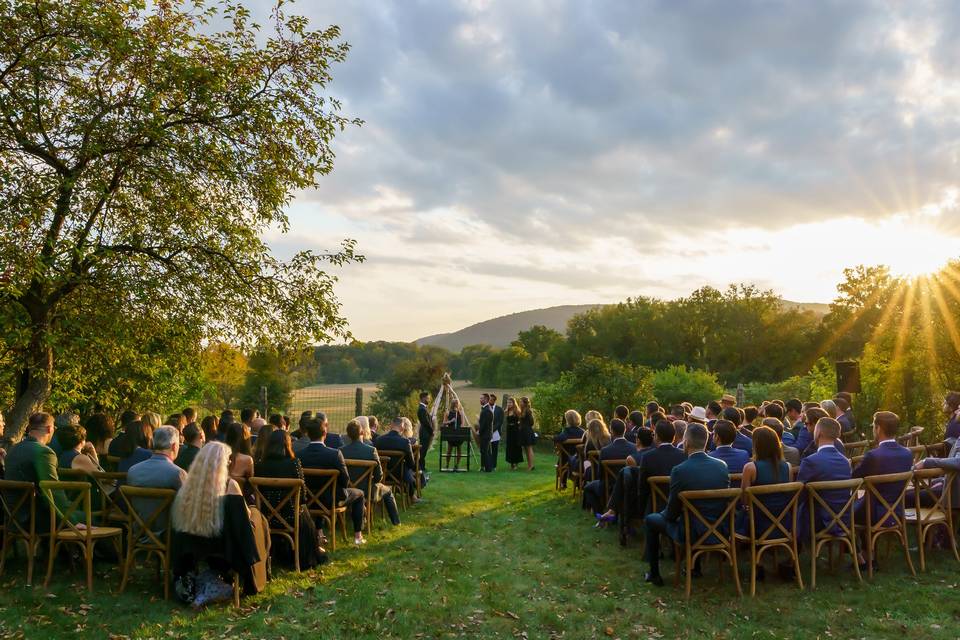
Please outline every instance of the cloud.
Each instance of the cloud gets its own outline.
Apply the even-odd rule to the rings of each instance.
[[[396,277],[433,279],[432,270],[447,266],[455,277],[480,275],[515,285],[513,300],[524,299],[531,282],[554,285],[558,304],[586,290],[682,293],[717,276],[698,256],[737,248],[756,229],[768,243],[782,243],[795,226],[851,218],[875,223],[938,201],[955,185],[960,127],[960,67],[957,62],[960,9],[951,2],[895,3],[867,0],[814,0],[790,3],[751,1],[711,3],[615,0],[600,3],[493,0],[372,0],[361,2],[313,0],[293,5],[318,27],[337,23],[353,48],[328,89],[367,124],[338,136],[336,166],[315,191],[299,194],[293,217],[293,232],[331,246],[337,233],[359,238],[361,249],[373,256],[427,255],[393,270]],[[793,284],[793,273],[764,271],[762,280],[785,291]],[[634,267],[626,276],[615,255],[583,249],[616,246]],[[957,226],[940,223],[940,231],[960,236]],[[702,272],[670,264],[695,261]],[[730,277],[756,277],[746,268]]]

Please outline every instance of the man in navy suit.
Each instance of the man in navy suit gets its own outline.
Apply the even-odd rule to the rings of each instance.
[[[818,420],[814,428],[815,443],[817,447],[816,452],[801,460],[797,481],[805,483],[810,482],[848,480],[852,477],[849,461],[835,446],[841,432],[841,426],[835,419],[824,417]],[[827,490],[820,494],[833,511],[839,511],[850,497],[850,490]],[[801,498],[797,519],[799,534],[803,540],[810,535],[808,506],[806,498]],[[827,525],[831,519],[818,504],[815,513],[815,522],[818,531]]]
[[[351,515],[356,545],[366,544],[363,535],[365,507],[363,492],[359,489],[349,487],[349,475],[341,450],[328,447],[324,442],[326,436],[327,422],[316,417],[307,420],[304,426],[311,443],[296,454],[304,469],[334,469],[340,472],[333,495],[328,494],[321,497],[328,506],[332,507],[342,504],[346,505]],[[308,482],[319,484],[317,480],[310,479]],[[335,536],[335,531],[329,533]]]
[[[488,472],[492,471],[492,465],[490,464],[491,444],[494,415],[492,408],[489,403],[489,394],[483,392],[480,397],[480,411],[477,426],[477,438],[480,451],[480,463],[482,472]]]
[[[863,478],[871,476],[907,472],[913,468],[913,456],[911,451],[896,442],[896,436],[899,429],[900,420],[896,413],[884,411],[874,413],[873,424],[874,438],[879,441],[878,446],[866,452],[862,461],[852,472],[852,477]],[[897,500],[907,481],[894,484],[890,483],[879,485],[878,490],[889,505]],[[855,518],[858,525],[866,522],[866,501],[869,497],[865,496],[857,500],[855,508]],[[877,498],[870,495],[873,524],[877,524],[886,510]],[[897,506],[897,515],[903,516],[903,504]],[[886,524],[893,525],[892,518]]]
[[[728,473],[742,473],[743,467],[750,459],[750,454],[742,449],[733,447],[732,445],[737,435],[737,431],[733,424],[726,420],[718,420],[715,424],[713,433],[714,439],[717,444],[716,448],[707,455],[723,461],[727,464]]]
[[[489,394],[489,404],[493,412],[492,434],[491,441],[489,462],[490,460],[491,471],[496,469],[499,452],[499,444],[502,437],[502,430],[505,418],[505,414],[503,408],[497,405],[497,396],[494,394]]]
[[[324,443],[328,448],[335,449],[341,449],[344,445],[343,439],[339,433],[333,433],[329,431],[329,423],[325,413],[318,411],[313,418],[322,422],[324,426],[325,437],[324,438]]]
[[[564,417],[565,426],[563,430],[554,436],[553,441],[558,446],[569,440],[582,441],[585,433],[581,426],[582,422],[582,418],[577,411],[571,409],[565,412]],[[576,444],[562,445],[572,468],[577,464],[576,457]],[[565,489],[567,480],[568,472],[564,472],[560,478],[561,488]],[[560,461],[558,457],[558,466]]]
[[[723,409],[720,419],[730,422],[734,427],[735,433],[735,437],[731,445],[732,447],[746,452],[749,458],[752,454],[752,436],[750,432],[741,425],[744,423],[745,415],[741,410],[735,407],[730,407]],[[714,423],[713,428],[715,430],[719,420]],[[719,443],[714,442],[715,445]]]
[[[674,467],[670,474],[670,490],[666,508],[660,512],[648,515],[645,520],[647,546],[646,551],[649,568],[644,580],[658,586],[664,585],[659,569],[661,534],[668,534],[674,541],[683,542],[686,534],[682,518],[682,506],[678,495],[683,491],[725,489],[730,485],[726,463],[708,456],[705,451],[708,435],[705,426],[690,423],[685,432],[683,445],[688,459]],[[704,501],[696,506],[705,518],[714,519],[722,513],[725,501]],[[694,574],[699,573],[698,567],[693,567]]]
[[[659,476],[669,476],[675,466],[686,460],[686,455],[683,450],[679,449],[672,445],[672,441],[675,436],[675,426],[666,420],[662,420],[655,424],[654,438],[655,448],[643,454],[638,464],[639,470],[637,481],[637,502],[641,514],[646,514],[650,509],[650,495],[649,478]]]
[[[381,453],[385,451],[404,453],[404,468],[403,477],[409,496],[414,504],[421,501],[416,495],[416,485],[415,464],[411,443],[403,434],[403,419],[398,417],[391,420],[390,431],[378,437],[375,443],[376,450]]]
[[[611,421],[610,429],[613,440],[601,449],[599,457],[600,462],[607,460],[626,460],[628,466],[635,466],[639,453],[635,446],[624,438],[626,427],[624,422],[616,418]],[[586,484],[584,488],[584,502],[590,508],[592,513],[601,513],[603,509],[603,488],[601,478],[602,471],[598,468],[595,475],[596,479]]]
[[[420,466],[420,470],[425,472],[426,457],[434,436],[434,429],[433,422],[427,407],[429,400],[429,393],[422,391],[419,395],[418,417],[419,427],[418,441],[421,445]]]
[[[846,392],[838,392],[833,400],[840,412],[837,419],[841,426],[843,434],[852,433],[856,428],[856,422],[852,407],[852,397],[850,393]]]

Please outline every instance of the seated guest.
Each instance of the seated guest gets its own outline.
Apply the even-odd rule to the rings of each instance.
[[[840,416],[841,412],[839,408],[834,400],[824,400],[819,403],[822,409],[827,412],[829,418],[837,419]]]
[[[672,445],[672,439],[675,433],[674,427],[667,420],[662,420],[655,425],[654,436],[655,447],[641,456],[638,465],[640,470],[637,479],[637,506],[639,515],[644,515],[650,511],[650,495],[649,478],[657,476],[669,476],[673,468],[686,459],[686,454]],[[690,429],[695,423],[687,424],[686,429]]]
[[[312,469],[334,469],[340,473],[335,486],[334,495],[326,495],[322,497],[328,507],[346,505],[352,520],[355,538],[354,543],[358,546],[364,544],[363,532],[365,509],[364,497],[361,490],[349,487],[349,475],[342,454],[339,449],[330,448],[325,444],[327,421],[318,417],[306,419],[304,428],[311,441],[309,445],[296,454],[303,468]]]
[[[833,400],[837,407],[838,411],[837,421],[841,424],[843,434],[853,433],[856,429],[856,422],[852,407],[852,394],[843,391],[837,393]]]
[[[784,418],[784,408],[777,401],[768,405],[764,412],[766,420],[771,418],[779,420],[782,426],[781,433],[783,432]]]
[[[104,413],[95,413],[87,421],[86,425],[87,441],[93,445],[97,453],[98,457],[108,455],[109,446],[115,435],[115,425],[113,419],[108,415]]]
[[[204,435],[204,443],[208,442],[219,441],[220,437],[219,430],[219,419],[215,416],[211,415],[204,418],[201,423],[201,428]]]
[[[795,447],[789,446],[781,441],[781,447],[784,460],[792,466],[799,466],[800,462],[800,453]],[[764,418],[762,425],[773,429],[780,438],[783,433],[783,423],[779,420],[775,418]]]
[[[913,468],[913,453],[896,442],[900,421],[896,413],[884,411],[874,413],[873,422],[874,439],[878,441],[877,447],[866,452],[860,463],[852,472],[853,478],[864,478],[872,476],[907,472]],[[897,500],[907,481],[900,483],[886,483],[878,486],[878,490],[889,505]],[[864,524],[866,520],[867,495],[857,499],[855,510],[855,519],[858,524]],[[886,509],[877,498],[870,495],[873,525],[877,525]],[[903,515],[903,504],[897,507],[897,515]],[[861,551],[860,564],[866,569]],[[893,524],[892,519],[888,519],[884,526]]]
[[[823,417],[830,417],[824,409],[814,408],[807,411],[805,415],[808,421],[808,433],[813,434],[815,427]],[[800,449],[799,445],[797,447],[801,454],[801,459],[814,453],[818,450],[815,439],[812,435],[805,449]],[[838,437],[833,444],[840,454],[845,454],[845,448],[842,441]]]
[[[803,414],[804,427],[799,433],[796,438],[795,446],[801,454],[801,459],[809,447],[814,444],[813,439],[813,434],[815,426],[820,419],[828,416],[827,412],[818,406],[813,406],[806,409]]]
[[[309,444],[309,438],[306,433],[305,427],[306,421],[313,417],[313,412],[309,410],[302,412],[298,420],[298,424],[297,429],[290,433],[293,441],[295,453],[298,449],[298,442],[304,447]]]
[[[400,525],[400,518],[395,498],[390,487],[382,483],[383,475],[378,452],[374,446],[363,441],[361,431],[363,427],[355,420],[351,420],[346,427],[346,433],[352,442],[339,449],[347,461],[356,460],[374,461],[378,464],[372,470],[373,488],[373,495],[365,495],[366,500],[374,503],[383,502],[391,521],[395,525]],[[358,467],[347,467],[353,481],[364,471]],[[365,490],[365,486],[360,488]]]
[[[735,407],[728,407],[722,410],[720,418],[714,422],[713,429],[715,431],[718,420],[724,420],[730,422],[734,427],[736,434],[731,446],[746,452],[749,457],[752,453],[752,439],[749,431],[741,426],[745,421],[745,412]]]
[[[676,419],[672,421],[675,433],[674,444],[678,449],[682,449],[682,444],[686,428],[688,424],[687,421]]]
[[[653,429],[657,421],[654,418],[654,414],[659,412],[662,413],[659,404],[655,400],[647,403],[645,408],[646,418],[644,426]]]
[[[742,473],[744,466],[751,458],[746,450],[734,448],[732,445],[738,434],[737,430],[732,423],[726,420],[718,420],[715,424],[713,433],[716,444],[716,448],[707,455],[725,462],[729,473]]]
[[[58,464],[59,468],[82,470],[89,473],[102,471],[96,451],[92,443],[86,441],[86,432],[84,428],[78,425],[61,427],[57,432],[63,452],[59,456]]]
[[[261,431],[266,424],[267,426],[267,422],[263,417],[258,416],[251,420],[250,425],[251,440],[255,442],[257,438],[259,438],[261,434]]]
[[[951,488],[951,506],[955,512],[960,506],[960,438],[952,445],[946,458],[927,458],[918,462],[914,469],[941,469],[945,471],[957,471],[955,481]],[[925,492],[920,495],[921,507],[930,507],[935,500],[942,496],[943,488],[943,481],[941,480],[931,486],[934,495],[932,496]],[[913,506],[916,498],[908,493],[908,506]]]
[[[127,437],[127,429],[133,423],[140,420],[141,415],[131,410],[126,410],[121,414],[119,423],[122,429],[120,433],[115,435],[108,446],[108,455],[116,457],[123,457],[119,453],[124,446],[123,442]]]
[[[230,576],[231,572],[238,574],[246,593],[255,593],[263,589],[266,583],[266,566],[269,555],[269,534],[265,521],[258,511],[248,508],[238,485],[229,475],[231,449],[221,442],[210,442],[205,445],[195,459],[172,506],[171,517],[174,534],[171,543],[171,561],[177,595],[195,606],[206,604],[212,600],[229,599],[232,593]],[[220,576],[220,589],[207,588],[197,595],[189,585],[188,575],[196,575],[201,563],[205,563]]]
[[[181,413],[177,413],[169,416],[164,424],[168,426],[172,426],[178,430],[178,432],[182,432],[183,428],[186,426],[187,422],[186,418]]]
[[[59,456],[64,450],[59,441],[59,430],[66,427],[75,427],[80,425],[80,418],[78,414],[68,411],[57,415],[55,419],[55,430],[50,442],[50,448]]]
[[[752,433],[756,421],[759,415],[758,407],[751,405],[742,408],[742,412],[743,422],[739,425],[741,431]]]
[[[229,467],[230,477],[235,480],[248,500],[252,498],[247,482],[248,478],[254,476],[254,463],[251,453],[250,441],[245,432],[245,427],[240,423],[232,422],[227,425],[224,434],[224,441],[230,448],[232,453]]]
[[[317,412],[314,417],[322,422],[326,425],[327,432],[325,438],[325,443],[329,448],[340,449],[344,444],[341,434],[329,432],[329,424],[326,415],[322,412]]]
[[[152,455],[149,459],[131,466],[128,472],[126,484],[135,487],[179,490],[187,478],[187,472],[174,463],[180,449],[180,434],[174,426],[164,425],[155,430],[152,437]],[[135,498],[132,507],[146,520],[160,504],[157,499]],[[167,527],[166,514],[154,521],[154,531],[162,531]]]
[[[817,448],[816,452],[802,459],[798,474],[797,481],[805,483],[809,482],[847,480],[851,478],[851,471],[848,459],[834,446],[840,435],[841,426],[834,418],[824,417],[819,419],[814,428],[814,443]],[[850,496],[850,490],[832,490],[822,492],[821,495],[825,502],[835,511],[841,509]],[[809,514],[806,500],[802,498],[798,512],[798,528],[801,540],[806,540],[809,535]],[[823,508],[818,505],[814,513],[817,531],[821,530],[831,521]]]
[[[412,421],[406,417],[402,417],[402,421],[403,425],[402,430],[402,435],[413,445],[418,444],[418,442]],[[375,444],[376,437],[371,437],[368,444]]]
[[[951,444],[960,437],[960,392],[953,391],[946,393],[943,407],[943,411],[947,416],[948,420],[945,427],[944,439]]]
[[[612,438],[611,442],[601,449],[599,459],[601,463],[606,460],[625,460],[627,466],[636,466],[636,460],[640,457],[635,445],[626,440],[624,436],[626,428],[625,423],[616,417],[611,423],[611,432]],[[584,495],[583,500],[584,506],[599,517],[604,512],[606,505],[603,504],[604,494],[601,473],[598,469],[594,479],[584,485]]]
[[[786,444],[793,446],[795,443],[796,436],[804,426],[802,418],[803,408],[803,403],[798,399],[794,398],[789,400],[785,403],[784,429],[784,433],[782,441]]]
[[[625,466],[618,475],[613,488],[607,506],[607,510],[600,518],[601,523],[616,520],[618,514],[623,513],[626,520],[636,517],[642,517],[645,511],[639,500],[639,489],[637,485],[645,455],[655,451],[654,444],[655,440],[654,431],[646,428],[642,427],[637,430],[637,439],[638,455],[637,466]],[[625,538],[620,541],[625,545]]]
[[[268,435],[266,426],[261,429],[257,443],[266,442],[262,457],[256,464],[256,477],[271,478],[304,479],[301,461],[294,455],[289,434],[281,429],[272,429]],[[325,552],[319,546],[316,526],[305,507],[301,507],[299,542],[300,556],[299,561],[301,569],[313,567],[326,561]],[[275,507],[281,503],[289,493],[289,489],[280,489],[261,487],[260,491],[264,499]],[[288,523],[293,523],[295,518],[293,501],[287,501],[279,510],[282,518]],[[279,537],[281,548],[276,555],[293,559],[293,551],[285,538]],[[282,530],[285,524],[271,514],[269,521],[270,526]]]
[[[752,431],[753,447],[753,459],[744,466],[740,487],[745,491],[748,487],[786,483],[790,482],[790,466],[783,456],[781,443],[777,430],[766,424],[767,419],[780,426],[782,431],[782,422],[775,418],[766,418],[763,424]],[[738,512],[736,524],[737,532],[746,536],[750,535],[750,527],[749,518],[754,517],[755,530],[758,536],[763,534],[771,524],[769,517],[759,509],[752,511],[746,510]],[[779,517],[792,498],[791,494],[774,493],[757,497],[774,517]],[[757,568],[757,580],[764,580],[764,568],[761,563]],[[786,519],[782,522],[790,530],[792,523]],[[746,493],[743,494],[743,505],[749,505]]]
[[[645,418],[643,413],[639,411],[631,411],[627,419],[627,428],[625,436],[629,442],[635,443],[638,430],[644,428],[644,424]]]
[[[267,423],[272,426],[276,430],[286,430],[286,425],[284,421],[284,417],[280,414],[271,414]]]
[[[184,428],[189,425],[196,423],[196,411],[191,407],[186,407],[180,412],[183,416],[185,421]]]
[[[193,421],[184,428],[183,433],[184,443],[175,459],[175,465],[188,472],[191,463],[205,443],[205,431]]]
[[[274,425],[270,424],[264,424],[259,427],[256,438],[251,438],[252,444],[251,456],[255,465],[259,464],[263,458],[268,444],[269,438],[275,429]],[[258,419],[254,419],[255,425]]]
[[[376,449],[381,453],[385,451],[400,452],[404,453],[404,464],[403,477],[409,496],[414,504],[420,501],[416,494],[416,488],[415,463],[410,442],[402,435],[403,423],[402,419],[398,417],[391,422],[390,430],[377,438]]]
[[[116,469],[120,472],[126,472],[134,465],[151,457],[150,443],[152,439],[153,427],[147,422],[141,420],[129,424],[125,431],[125,436],[117,452],[121,458]],[[144,414],[143,419],[147,418],[151,414]]]
[[[10,449],[4,460],[4,480],[31,482],[37,486],[39,493],[39,481],[58,480],[56,453],[47,446],[54,432],[54,417],[46,413],[35,413],[30,416],[24,438]],[[43,533],[49,530],[50,518],[46,500],[38,499],[36,503],[36,528]],[[54,497],[58,509],[62,512],[69,506],[66,497],[62,492],[55,492]],[[29,518],[29,513],[22,511],[18,514],[25,525]]]
[[[375,416],[368,416],[368,426],[362,435],[367,439],[363,441],[371,445],[379,434],[380,428],[379,419]],[[410,422],[410,435],[406,435],[406,423],[404,427],[405,432],[404,435],[409,439],[414,437],[412,423],[408,420],[406,421]]]
[[[566,411],[564,415],[564,429],[553,437],[556,447],[569,440],[573,440],[582,441],[585,433],[581,426],[581,415],[576,411],[571,409]],[[576,443],[562,445],[572,468],[576,461]],[[566,488],[568,473],[563,472],[560,479],[561,488]],[[558,456],[558,466],[561,460]]]
[[[684,543],[686,533],[682,517],[682,508],[679,496],[682,491],[723,489],[729,486],[728,467],[721,461],[706,455],[707,431],[702,425],[692,424],[685,431],[684,448],[687,459],[674,467],[670,474],[670,490],[666,508],[660,512],[649,514],[645,519],[647,560],[649,564],[649,570],[645,577],[645,581],[661,587],[664,583],[659,571],[660,553],[660,534],[668,534],[675,542]],[[719,516],[725,506],[723,501],[699,501],[697,508],[704,517],[711,520]],[[698,563],[692,568],[694,575],[699,575]],[[695,530],[691,535],[697,535]]]
[[[591,480],[594,475],[594,471],[591,467],[590,457],[589,455],[591,451],[599,451],[611,441],[611,435],[606,425],[601,418],[591,418],[587,423],[587,428],[585,436],[584,453],[584,475],[583,482],[585,483]],[[595,410],[592,414],[599,415]],[[588,417],[592,412],[587,412]]]

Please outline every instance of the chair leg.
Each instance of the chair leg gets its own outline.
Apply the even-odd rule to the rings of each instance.
[[[866,547],[865,552],[867,567],[868,577],[871,581],[873,578],[873,559],[877,540],[872,533],[869,526],[864,529],[866,537]],[[855,556],[853,559],[854,564],[858,564],[858,560]]]
[[[799,559],[799,552],[796,537],[794,536],[793,542],[791,547],[793,564],[794,566],[795,576],[800,590],[804,589],[802,576]]]
[[[813,545],[812,543],[811,548],[811,590],[816,589],[816,580],[817,556],[819,552],[820,548],[817,544],[814,537]]]
[[[737,562],[736,542],[733,538],[732,532],[731,535],[730,560],[732,568],[733,577],[737,592],[738,597],[742,597],[742,586],[740,583],[739,574],[739,570]]]
[[[240,582],[238,574],[234,573],[233,582],[233,603],[235,608],[240,609]]]
[[[124,593],[129,577],[133,567],[134,559],[134,549],[135,545],[132,539],[128,545],[128,551],[124,559],[122,579],[120,587],[119,593]]]
[[[909,550],[907,533],[905,525],[902,524],[898,533],[904,552],[907,563],[912,575],[916,578],[917,574],[915,568],[912,562],[912,558]]]
[[[330,526],[330,536],[331,550],[336,552],[336,512],[334,509],[331,513],[329,520]]]
[[[53,535],[50,535],[50,541],[47,571],[44,582],[44,589],[47,589],[50,580],[52,576],[54,561],[57,549],[57,545],[55,542]]]
[[[955,559],[960,563],[960,552],[958,552],[957,544],[955,535],[953,527],[951,522],[947,521],[945,524],[948,534]]]
[[[164,596],[164,600],[169,600],[170,596],[169,592],[171,580],[170,563],[171,561],[169,548],[162,553],[163,563]]]
[[[850,543],[850,551],[852,558],[852,563],[854,570],[859,582],[863,581],[862,575],[859,568],[859,564],[857,560],[856,543],[856,536],[854,532],[848,539]],[[842,546],[841,551],[842,553]]]
[[[299,535],[299,530],[295,530],[293,534],[294,563],[296,572],[300,574],[301,570],[299,552],[300,548]]]
[[[685,598],[689,600],[692,590],[692,577],[693,563],[691,551],[689,545],[689,539],[685,545],[686,555],[685,589]]]
[[[926,532],[922,524],[919,524],[918,529],[918,540],[917,540],[920,558],[920,565],[921,571],[926,571],[925,562],[925,542]]]
[[[37,549],[39,545],[39,540],[34,541],[26,541],[25,545],[27,552],[27,586],[32,586],[32,581]]]
[[[93,544],[87,542],[84,546],[87,588],[89,592],[93,592]]]

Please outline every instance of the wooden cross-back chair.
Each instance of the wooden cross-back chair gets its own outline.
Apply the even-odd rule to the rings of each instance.
[[[917,445],[908,447],[912,454],[914,464],[915,464],[929,455],[928,451],[928,447],[925,445]]]
[[[393,450],[378,450],[381,461],[383,476],[383,482],[392,488],[398,503],[406,508],[409,504],[409,497],[408,488],[405,479],[406,462],[404,452]]]
[[[300,572],[300,516],[301,498],[304,482],[298,478],[273,478],[252,476],[249,481],[256,503],[257,507],[267,520],[269,535],[283,538],[289,542],[293,551],[295,571]],[[263,490],[276,490],[281,492],[279,499],[275,501],[264,495]],[[292,509],[292,520],[286,517],[283,513],[284,508],[289,505]]]
[[[349,487],[361,490],[365,494],[366,525],[367,533],[371,534],[374,508],[373,492],[374,486],[374,471],[378,465],[377,461],[367,460],[346,459],[345,462],[350,478]],[[380,502],[382,506],[382,499]]]
[[[586,453],[586,461],[590,463],[590,468],[591,480],[599,480],[601,477],[601,472],[599,467],[600,453],[598,450],[592,450]],[[586,468],[585,466],[584,475],[584,485],[586,478]]]
[[[956,472],[933,468],[913,471],[914,505],[926,504],[930,506],[918,506],[905,512],[905,522],[917,524],[917,541],[919,549],[921,571],[925,571],[925,550],[930,532],[937,527],[945,527],[954,556],[960,562],[952,518],[951,492]],[[941,489],[937,492],[936,487],[942,477]]]
[[[816,588],[816,579],[817,559],[821,550],[825,545],[835,543],[849,550],[853,561],[853,565],[858,581],[862,581],[857,558],[853,507],[863,480],[858,478],[849,480],[808,482],[805,486],[808,498],[808,509],[811,561],[811,589]],[[835,510],[821,495],[826,491],[848,491],[850,495],[839,510]],[[819,532],[817,528],[817,507],[821,507],[829,521]],[[840,533],[833,533],[834,526],[840,529]]]
[[[803,490],[803,483],[791,482],[786,483],[750,486],[745,491],[749,528],[749,534],[737,534],[736,539],[749,545],[751,554],[750,596],[756,596],[757,568],[761,564],[764,552],[774,550],[774,556],[777,549],[785,549],[792,561],[798,587],[803,590],[803,582],[799,562],[798,542],[796,532],[798,502]],[[763,499],[777,493],[788,497],[785,505],[778,515],[773,513]],[[764,529],[760,530],[758,520],[761,516],[766,520]]]
[[[339,518],[344,538],[346,541],[346,507],[336,503],[336,484],[339,478],[339,471],[335,469],[321,469],[303,468],[304,479],[303,502],[312,518],[326,521],[330,535],[331,550],[336,551],[337,520]],[[325,494],[331,497],[329,506],[324,500]],[[311,488],[312,478],[317,484]]]
[[[742,472],[738,473],[729,473],[729,488],[737,488],[741,487],[743,474]]]
[[[171,536],[170,511],[177,492],[173,489],[146,488],[123,485],[119,490],[122,499],[126,501],[127,509],[127,552],[123,564],[123,574],[119,593],[124,592],[131,573],[135,566],[137,553],[143,553],[148,557],[157,557],[163,581],[164,600],[168,600],[172,577],[170,573],[171,557]],[[150,506],[150,512],[144,516],[137,510],[136,506]],[[158,526],[162,520],[166,523],[162,526]]]
[[[119,456],[106,455],[101,457],[101,465],[104,469],[104,470],[112,472],[117,470],[121,459]]]
[[[0,552],[0,576],[3,572],[9,548],[19,540],[23,541],[26,547],[27,559],[27,576],[26,585],[31,587],[36,553],[44,534],[38,534],[36,528],[36,486],[31,482],[0,480],[0,505],[2,505],[4,522]]]
[[[916,577],[916,572],[910,555],[907,534],[906,518],[902,514],[913,471],[899,473],[868,476],[864,478],[865,498],[865,519],[863,524],[856,524],[855,528],[863,532],[866,544],[865,553],[868,577],[873,579],[873,566],[878,539],[885,535],[893,535],[898,539],[903,549],[910,572]],[[880,492],[881,485],[901,483],[901,488],[897,497],[890,503]],[[879,509],[879,513],[874,512]]]
[[[685,596],[688,600],[691,594],[693,568],[697,559],[702,555],[709,553],[718,553],[730,563],[738,596],[742,594],[736,557],[735,520],[736,509],[741,497],[741,489],[723,489],[680,492],[679,497],[683,510],[684,532],[684,542],[683,547],[686,567]],[[696,505],[705,501],[724,501],[723,508],[719,516],[713,519],[703,515]],[[675,586],[679,584],[680,574],[680,561],[675,562]],[[694,538],[693,524],[703,526],[705,531]]]
[[[101,503],[99,511],[101,524],[108,526],[118,523],[125,523],[128,518],[124,501],[118,488],[126,482],[127,472],[104,472],[92,472],[90,476],[99,489]]]
[[[565,488],[566,480],[570,478],[572,469],[571,468],[570,459],[573,454],[567,447],[571,447],[575,448],[580,441],[579,439],[570,439],[555,443],[555,451],[557,455],[557,463],[555,467],[555,489],[558,490]]]
[[[604,460],[600,462],[600,467],[601,471],[600,476],[601,485],[603,493],[603,508],[605,510],[609,502],[610,496],[620,471],[627,465],[626,459],[618,459],[616,460]]]
[[[670,476],[652,476],[648,478],[648,484],[650,489],[651,513],[655,513],[665,508],[668,500],[669,492]],[[645,504],[640,506],[645,509]]]
[[[58,550],[64,544],[74,545],[80,548],[86,565],[86,582],[88,590],[93,591],[93,547],[98,540],[111,539],[116,546],[118,557],[122,556],[122,529],[118,527],[94,527],[92,521],[90,482],[48,481],[40,481],[40,490],[50,508],[49,551],[47,572],[44,583],[44,589],[49,584]],[[62,513],[56,503],[55,494],[61,492],[66,498],[66,508]],[[71,517],[75,514],[82,514],[84,527],[82,528],[72,522]]]
[[[851,458],[864,455],[869,448],[871,443],[870,440],[860,440],[854,442],[844,443],[844,452],[847,458]]]

